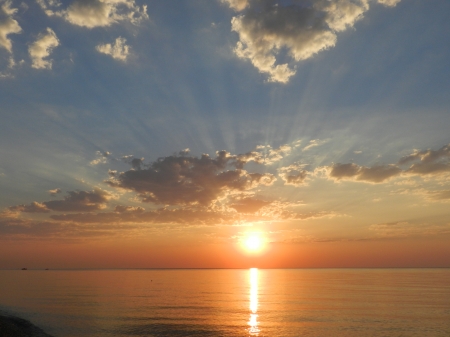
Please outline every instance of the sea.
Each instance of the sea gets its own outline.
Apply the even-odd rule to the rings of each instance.
[[[213,336],[218,336],[331,337],[432,336],[450,336],[450,269],[252,269],[154,269],[124,270],[0,270],[0,311],[25,318],[55,337],[93,336],[98,337],[127,336]]]

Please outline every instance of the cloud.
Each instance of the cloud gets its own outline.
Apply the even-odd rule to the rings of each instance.
[[[136,5],[134,0],[76,0],[72,2],[68,8],[64,10],[60,9],[61,3],[56,0],[38,0],[38,3],[48,16],[58,16],[63,18],[70,23],[79,26],[88,28],[103,27],[109,26],[116,23],[123,22],[128,22],[137,25],[143,20],[148,19],[146,4],[141,7]]]
[[[336,181],[345,180],[349,180],[373,183],[381,183],[399,175],[402,173],[401,169],[394,165],[378,165],[371,167],[360,166],[353,163],[343,164],[337,163],[327,168],[328,177]]]
[[[427,201],[432,202],[450,202],[450,190],[434,190],[430,191],[423,188],[419,188],[415,187],[417,188],[412,188],[400,190],[393,192],[394,194],[407,195],[418,195],[425,198]]]
[[[237,212],[242,213],[255,213],[265,206],[270,204],[271,202],[253,198],[247,197],[245,198],[239,199],[234,201],[229,207],[235,209]]]
[[[52,196],[55,196],[63,191],[59,188],[55,188],[57,189],[49,190],[48,189],[48,193]]]
[[[388,7],[394,7],[402,0],[378,0],[378,3],[382,4]]]
[[[314,147],[316,147],[324,144],[328,142],[329,141],[328,139],[324,140],[314,139],[316,140],[311,140],[308,145],[303,148],[303,151],[307,151]]]
[[[293,164],[288,166],[284,167],[278,169],[278,173],[284,182],[285,181],[286,185],[290,185],[297,186],[304,184],[308,174],[307,170],[305,170],[305,165],[301,164]]]
[[[232,18],[231,23],[232,30],[240,36],[234,51],[239,58],[248,59],[261,73],[268,74],[270,82],[287,83],[292,76],[296,74],[296,69],[287,62],[283,64],[281,60],[285,50],[295,63],[312,57],[321,51],[334,47],[337,40],[337,33],[353,27],[355,23],[363,18],[363,14],[369,9],[369,0],[318,0],[311,2],[296,0],[289,1],[273,0],[258,1],[254,0],[241,1],[233,0],[221,0],[241,14]],[[399,1],[379,0],[387,6],[392,6]]]
[[[125,232],[122,225],[106,224],[102,223],[98,224],[81,224],[73,222],[47,221],[11,218],[0,218],[0,237],[11,239],[50,239],[67,240],[72,243],[75,240],[108,236],[115,236],[137,232],[142,233],[146,226],[127,225]]]
[[[22,30],[20,26],[17,21],[13,19],[13,15],[17,12],[17,9],[11,8],[12,2],[10,1],[1,1],[3,2],[0,7],[0,46],[6,49],[10,54],[12,51],[12,43],[8,36],[8,35],[13,34],[19,34]]]
[[[52,60],[44,60],[44,58],[48,57],[54,48],[59,45],[59,41],[56,35],[52,29],[47,28],[45,33],[40,33],[36,41],[29,46],[29,54],[32,61],[32,67],[38,69],[52,69]]]
[[[36,202],[32,202],[31,204],[27,205],[18,205],[9,207],[7,210],[12,213],[18,213],[22,212],[29,213],[46,213],[50,212],[50,211],[45,204]]]
[[[214,159],[204,153],[200,158],[186,155],[176,155],[160,158],[143,169],[140,167],[119,173],[110,172],[111,178],[106,182],[111,186],[137,192],[143,201],[157,204],[176,205],[184,205],[191,204],[208,205],[213,201],[226,194],[235,191],[242,191],[251,189],[261,185],[270,185],[277,179],[270,173],[250,173],[239,167],[243,164],[237,161],[236,157],[225,151],[218,151]],[[231,169],[235,166],[240,168]]]
[[[245,9],[249,4],[249,0],[221,0],[222,3],[224,3],[228,4],[230,8],[234,9],[236,11],[241,11]]]
[[[111,156],[111,153],[107,151],[97,151],[96,153],[97,157],[98,158],[93,160],[89,163],[92,165],[104,164],[107,163],[107,159]]]
[[[7,209],[10,212],[45,213],[50,211],[69,212],[76,212],[93,211],[103,209],[108,201],[113,197],[111,194],[98,188],[91,191],[69,191],[67,196],[62,200],[43,201],[42,203],[34,202],[28,205],[22,205],[12,206]]]
[[[43,202],[44,205],[49,209],[55,211],[65,212],[88,211],[99,210],[104,208],[106,203],[112,198],[111,194],[103,190],[99,189],[95,189],[91,191],[70,191],[66,197],[62,200],[55,200]]]
[[[403,157],[395,164],[377,165],[370,167],[362,166],[352,163],[339,163],[326,167],[317,168],[315,174],[317,175],[323,171],[327,177],[336,181],[344,180],[348,180],[373,183],[381,183],[395,177],[408,175],[423,176],[440,175],[450,173],[450,143],[437,150],[430,149],[421,151],[416,150],[411,154]]]
[[[425,175],[430,175],[437,174],[446,173],[450,172],[450,144],[444,146],[437,150],[430,150],[430,149],[422,151],[415,150],[413,153],[407,156],[403,157],[399,160],[398,165],[405,165],[411,163],[413,164],[405,171],[410,174]]]
[[[413,224],[406,221],[400,221],[398,222],[382,223],[378,224],[374,224],[369,227],[370,230],[375,232],[377,236],[385,238],[400,238],[420,236],[430,236],[446,234],[450,233],[450,224],[443,225],[429,224]]]
[[[284,214],[284,219],[302,220],[315,219],[328,218],[332,218],[342,216],[344,215],[342,214],[330,211],[311,211],[313,212],[304,213],[288,212]]]
[[[241,167],[246,163],[252,161],[259,164],[269,165],[281,160],[285,157],[291,154],[292,151],[297,148],[301,145],[301,141],[297,140],[289,144],[285,144],[281,145],[277,148],[273,148],[269,145],[259,145],[252,151],[248,152],[244,154],[240,154],[236,156],[237,160],[237,165]]]
[[[428,198],[435,201],[450,201],[450,190],[443,190],[439,191],[430,191],[426,194],[428,194]]]
[[[103,53],[109,55],[115,59],[123,61],[126,61],[126,59],[129,54],[129,46],[124,43],[126,43],[126,39],[121,37],[119,37],[115,40],[115,44],[101,44],[96,46],[96,50],[101,53]]]
[[[81,213],[71,214],[53,215],[50,217],[54,220],[66,222],[85,223],[105,223],[109,224],[130,223],[142,223],[151,224],[155,223],[162,224],[171,224],[200,225],[216,225],[227,222],[231,223],[234,221],[232,216],[225,213],[205,210],[184,208],[174,209],[169,209],[163,208],[145,212],[142,208],[123,210],[117,210],[117,207],[114,212],[90,213]]]

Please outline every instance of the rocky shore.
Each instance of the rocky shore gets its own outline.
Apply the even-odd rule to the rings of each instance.
[[[0,315],[0,337],[53,337],[48,334],[28,321],[20,318],[6,315]]]

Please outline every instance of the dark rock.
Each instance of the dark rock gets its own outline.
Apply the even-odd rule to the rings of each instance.
[[[45,333],[45,332],[28,321],[17,317],[8,316],[0,315],[0,337],[53,337]]]

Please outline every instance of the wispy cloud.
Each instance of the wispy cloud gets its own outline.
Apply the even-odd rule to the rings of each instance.
[[[385,238],[396,238],[415,237],[417,236],[446,234],[450,233],[450,224],[439,225],[423,223],[419,224],[413,224],[407,221],[399,221],[401,222],[382,223],[370,225],[369,229],[374,232],[377,236]]]

